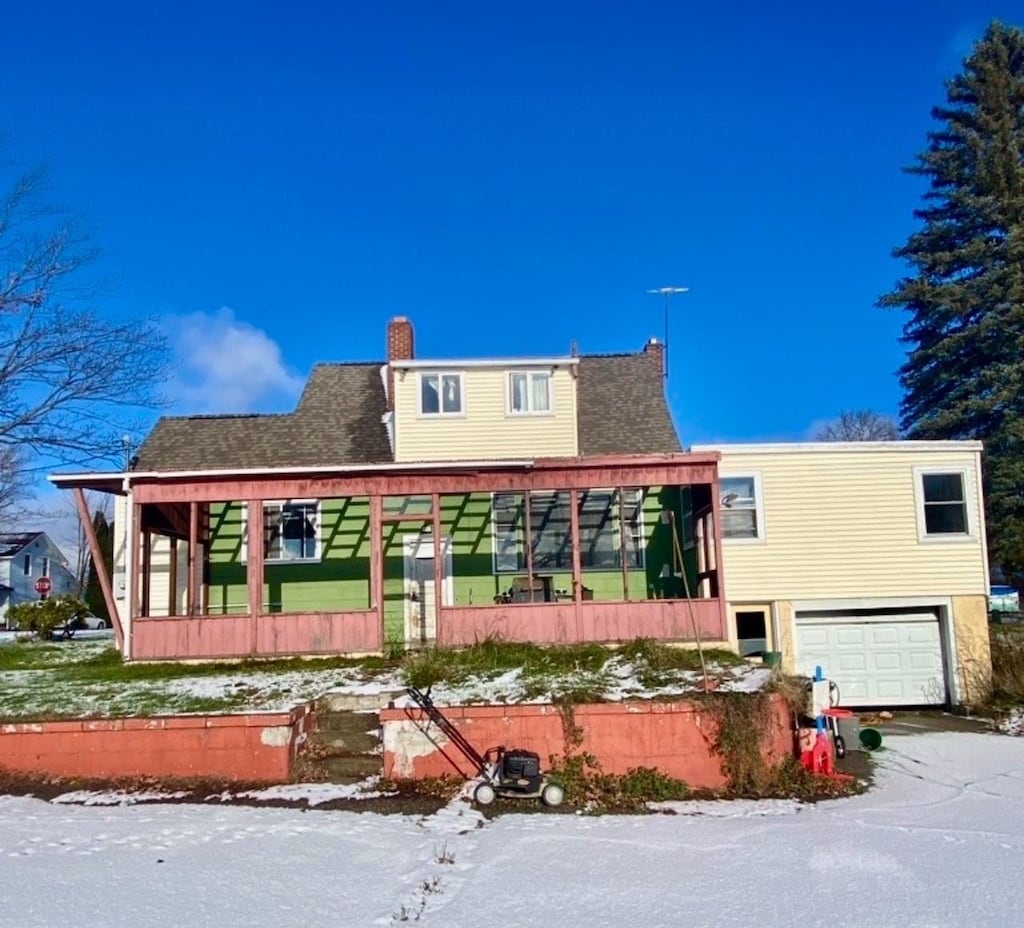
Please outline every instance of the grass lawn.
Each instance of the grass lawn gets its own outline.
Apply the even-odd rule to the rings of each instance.
[[[405,686],[431,687],[439,704],[541,702],[560,699],[596,701],[677,696],[695,692],[702,680],[698,655],[692,650],[673,648],[647,641],[632,642],[616,649],[593,645],[542,648],[534,645],[489,641],[458,651],[430,650],[391,660],[330,658],[200,664],[169,663],[123,664],[111,638],[52,642],[25,640],[0,643],[0,721],[286,710],[331,691],[378,693],[400,692]],[[705,651],[705,661],[720,690],[756,691],[767,683],[771,673],[724,651]]]

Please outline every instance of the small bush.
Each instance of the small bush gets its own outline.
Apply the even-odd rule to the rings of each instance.
[[[88,613],[88,608],[84,602],[71,596],[64,596],[37,601],[22,603],[10,607],[8,611],[8,621],[13,622],[19,630],[36,632],[39,638],[46,640],[50,638],[55,629],[72,625],[79,616]]]
[[[647,810],[647,803],[686,799],[689,795],[689,788],[685,783],[654,768],[642,767],[632,768],[622,775],[603,773],[593,755],[581,754],[566,758],[551,773],[564,787],[572,805],[581,806],[594,813],[607,812],[639,813]]]

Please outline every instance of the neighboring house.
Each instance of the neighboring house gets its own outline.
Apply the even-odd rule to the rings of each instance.
[[[810,675],[818,664],[839,684],[842,705],[938,705],[976,702],[986,694],[991,669],[987,610],[988,574],[981,483],[981,443],[968,441],[877,442],[700,446],[694,450],[720,453],[723,559],[731,619],[742,651],[781,650],[785,668]]]
[[[23,533],[0,533],[0,627],[7,628],[7,611],[10,606],[29,601],[38,601],[41,597],[34,587],[40,577],[48,577],[52,583],[49,596],[54,597],[77,592],[77,581],[69,569],[67,559],[44,531]]]
[[[389,322],[385,361],[317,365],[293,414],[162,418],[139,449],[137,466],[129,473],[61,475],[51,479],[74,492],[81,510],[85,488],[115,494],[118,531],[113,582],[104,577],[121,649],[128,659],[220,658],[300,654],[377,653],[394,648],[465,644],[492,636],[532,642],[614,641],[643,637],[732,645],[718,567],[718,453],[683,453],[664,397],[663,346],[653,339],[641,352],[605,356],[422,360],[415,356],[412,324],[403,316]]]

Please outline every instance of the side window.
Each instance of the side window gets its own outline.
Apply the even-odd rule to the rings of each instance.
[[[720,482],[720,505],[723,539],[739,539],[756,540],[764,538],[764,523],[760,495],[760,480],[755,474],[736,476],[722,476]]]
[[[965,536],[970,534],[964,483],[964,474],[960,471],[946,473],[924,473],[920,474],[924,529],[924,536]]]

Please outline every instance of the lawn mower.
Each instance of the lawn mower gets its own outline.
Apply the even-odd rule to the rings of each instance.
[[[481,806],[489,806],[497,797],[512,798],[536,798],[549,808],[563,804],[565,793],[564,788],[541,772],[539,754],[519,749],[507,749],[503,746],[491,748],[481,754],[432,701],[429,689],[425,693],[411,686],[406,692],[477,770],[478,780],[472,795],[474,802]]]

